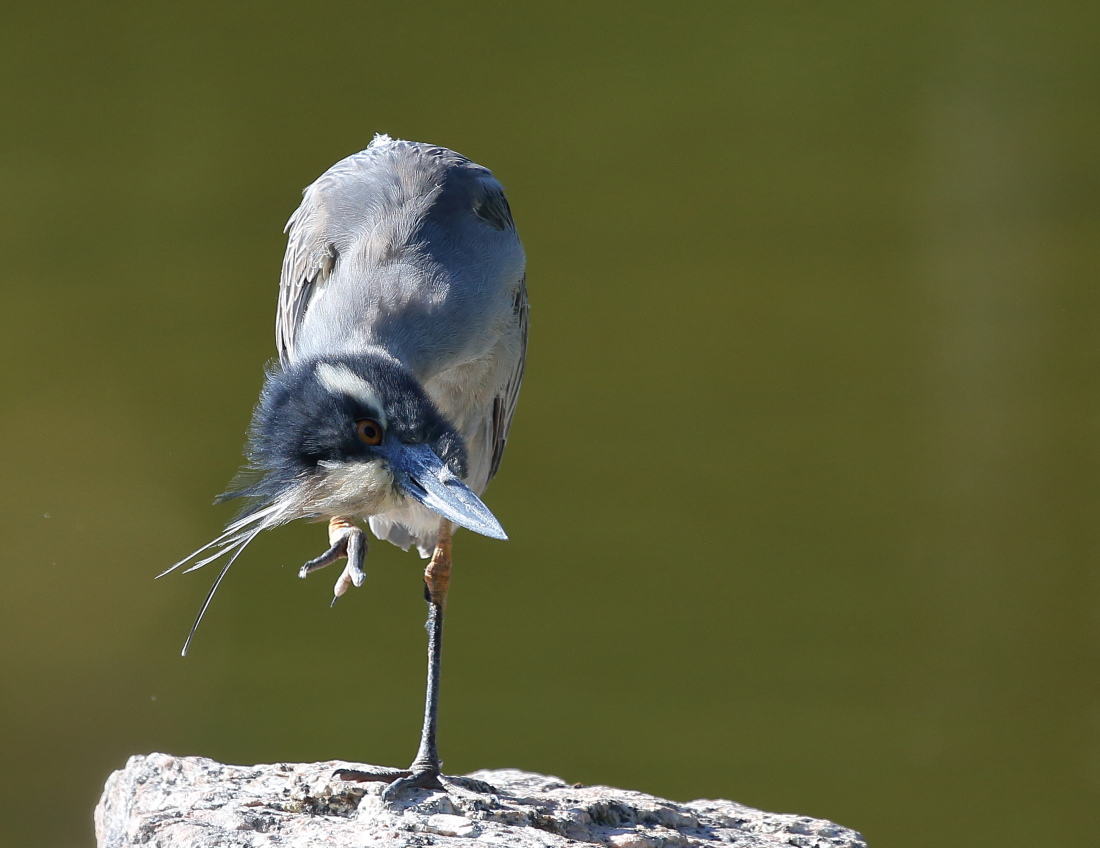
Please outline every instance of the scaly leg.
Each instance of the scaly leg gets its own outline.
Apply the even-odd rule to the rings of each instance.
[[[416,757],[408,769],[381,769],[369,772],[349,769],[338,769],[333,776],[339,779],[358,781],[392,781],[382,794],[383,801],[391,801],[407,788],[443,788],[440,781],[441,767],[437,746],[437,728],[440,679],[440,662],[443,616],[450,579],[452,526],[445,520],[441,526],[435,550],[425,572],[425,598],[429,606],[429,614],[426,626],[429,635],[428,652],[428,670],[425,715],[420,744]]]
[[[430,609],[426,627],[429,635],[428,650],[428,669],[425,713],[421,739],[417,754],[409,769],[409,775],[393,782],[383,793],[383,800],[392,800],[408,787],[431,788],[442,788],[439,779],[441,768],[437,745],[437,728],[440,675],[440,659],[444,611],[449,587],[451,564],[451,542],[452,526],[445,520],[441,526],[436,548],[425,572],[425,597]]]

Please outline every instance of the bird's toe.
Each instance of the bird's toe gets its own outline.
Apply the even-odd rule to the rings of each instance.
[[[393,781],[386,787],[381,796],[383,803],[390,804],[403,798],[413,789],[446,789],[440,779],[440,771],[433,769],[423,769],[410,772],[405,776]]]

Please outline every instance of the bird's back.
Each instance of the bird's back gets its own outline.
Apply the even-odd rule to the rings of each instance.
[[[467,483],[480,494],[499,464],[522,376],[526,342],[527,312],[523,252],[503,190],[488,170],[446,148],[379,137],[365,150],[337,163],[305,190],[302,204],[288,222],[289,241],[283,267],[276,332],[280,358],[287,365],[326,355],[380,350],[403,363],[467,442],[470,464]],[[424,550],[435,540],[430,517],[414,510],[408,515],[383,515],[370,520],[376,534],[405,547],[413,541]]]

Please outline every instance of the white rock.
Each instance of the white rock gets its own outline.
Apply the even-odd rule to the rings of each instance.
[[[383,783],[358,783],[333,778],[336,769],[370,770],[372,766],[336,761],[322,763],[228,766],[203,758],[151,754],[132,757],[124,769],[111,774],[94,815],[98,848],[146,845],[168,848],[359,848],[370,846],[561,848],[579,841],[617,848],[683,848],[723,845],[739,848],[867,848],[859,833],[826,821],[791,815],[767,813],[724,800],[700,800],[683,804],[632,791],[600,786],[573,786],[553,777],[510,769],[475,772],[464,777],[446,777],[447,790],[414,790],[387,806],[380,799]]]
[[[436,814],[428,817],[427,822],[424,827],[425,831],[447,836],[473,837],[479,833],[478,829],[471,820],[462,816],[443,814]]]

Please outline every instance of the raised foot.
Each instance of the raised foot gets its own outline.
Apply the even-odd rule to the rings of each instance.
[[[361,587],[366,577],[363,566],[368,549],[366,533],[347,518],[334,518],[330,521],[329,530],[330,548],[322,555],[306,563],[299,569],[298,576],[303,579],[313,572],[327,566],[346,556],[348,563],[337,580],[334,589],[333,605],[351,586]]]

